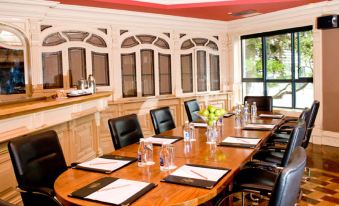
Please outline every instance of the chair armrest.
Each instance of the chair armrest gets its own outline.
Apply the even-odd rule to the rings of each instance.
[[[270,171],[277,173],[282,171],[281,170],[284,168],[278,166],[276,163],[266,162],[258,160],[253,160],[249,162],[245,165],[248,167],[254,167]]]
[[[74,162],[70,164],[67,168],[74,168],[79,164],[81,163],[78,162]]]
[[[42,195],[48,196],[52,197],[55,196],[54,190],[50,188],[44,187],[32,187],[22,186],[18,186],[17,189],[19,192],[24,193],[32,193]]]
[[[297,117],[288,117],[290,118],[285,118],[284,123],[293,122],[297,122],[299,118]]]

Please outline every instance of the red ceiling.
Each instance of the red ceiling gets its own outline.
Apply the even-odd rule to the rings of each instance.
[[[188,17],[207,19],[227,21],[238,19],[243,17],[236,17],[229,14],[230,13],[235,13],[247,10],[254,10],[260,13],[267,13],[276,11],[300,6],[312,3],[320,2],[326,0],[231,0],[218,2],[198,3],[168,5],[140,2],[132,0],[54,0],[66,4],[85,6],[116,9],[152,13],[170,15]]]

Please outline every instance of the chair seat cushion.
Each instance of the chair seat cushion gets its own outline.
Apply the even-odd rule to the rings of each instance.
[[[253,159],[261,160],[262,161],[276,163],[278,165],[280,165],[282,161],[283,155],[283,153],[270,151],[266,150],[259,150],[253,157]]]
[[[276,173],[259,168],[244,168],[238,173],[234,179],[234,191],[251,190],[260,191],[258,192],[267,193],[272,192],[277,176],[277,173]]]

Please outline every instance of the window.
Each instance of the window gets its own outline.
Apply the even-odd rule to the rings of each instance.
[[[181,83],[182,93],[187,93],[215,91],[220,91],[220,73],[219,54],[218,47],[216,43],[206,38],[194,38],[183,40],[181,46]]]
[[[163,54],[159,53],[159,77],[160,95],[171,94],[172,92],[171,73],[171,55],[167,54]]]
[[[92,64],[93,75],[96,81],[96,85],[101,86],[109,86],[109,72],[108,59],[108,55],[109,54],[105,53],[92,52]]]
[[[187,54],[189,55],[181,55],[181,64],[182,88],[183,92],[186,93],[193,92],[193,75],[192,58],[192,54]]]
[[[313,100],[313,49],[312,26],[303,27],[285,30],[242,36],[242,80],[243,96],[252,95],[268,95],[274,98],[273,104],[275,107],[292,108],[303,108],[310,105]]]
[[[198,92],[202,92],[207,91],[207,71],[206,64],[206,52],[204,51],[197,51],[197,82]]]
[[[136,85],[137,81],[136,80],[136,60],[135,53],[130,53],[132,54],[123,54],[121,55],[122,73],[122,83],[123,97],[136,97],[137,95],[137,89]]]
[[[212,91],[216,91],[220,90],[220,72],[219,59],[219,55],[216,55],[210,54],[210,90]]]
[[[109,86],[109,64],[108,53],[109,49],[104,38],[98,34],[104,34],[100,29],[97,34],[84,31],[72,30],[60,31],[56,32],[55,31],[46,35],[42,42],[43,47],[42,50],[43,74],[44,89],[54,89],[76,87],[80,79],[87,79],[88,74],[93,74],[96,81],[97,86]],[[44,27],[44,32],[48,32],[52,26]],[[69,81],[63,81],[63,76],[68,77]],[[72,45],[72,47],[68,47],[68,45]],[[68,57],[69,58],[63,58],[61,57]]]
[[[158,36],[146,34],[139,34],[128,37],[129,31],[125,30],[121,30],[119,35],[126,35],[121,42],[121,47],[122,51],[121,55],[122,77],[122,97],[142,97],[164,95],[168,95],[172,94],[172,81],[170,45],[166,40],[169,36],[165,35],[160,35]]]
[[[153,96],[155,95],[154,76],[154,51],[152,50],[146,49],[148,50],[141,50],[141,66],[142,86],[142,96]]]
[[[22,36],[13,28],[2,25],[0,25],[0,95],[5,95],[22,94],[26,93],[25,84],[28,84],[25,80],[25,47],[24,41]]]
[[[62,61],[62,53],[63,52],[60,51],[56,52],[44,52],[42,55],[43,63],[42,61],[43,73],[43,88],[46,89],[63,88],[63,82]]]
[[[87,75],[86,74],[86,56],[85,58],[86,52],[84,48],[70,48],[68,49],[69,59],[69,66],[70,70],[69,74],[70,80],[70,86],[73,87],[78,85],[78,81],[81,79],[86,79]]]

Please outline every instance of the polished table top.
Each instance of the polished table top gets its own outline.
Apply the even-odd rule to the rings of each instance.
[[[196,128],[195,133],[197,141],[187,143],[182,140],[174,143],[175,147],[175,166],[181,166],[188,163],[222,167],[231,169],[231,171],[225,176],[211,189],[206,189],[194,187],[161,182],[159,181],[171,173],[160,171],[159,158],[160,146],[154,146],[154,158],[155,164],[150,166],[138,167],[137,161],[110,174],[98,173],[74,169],[69,169],[58,177],[54,186],[57,197],[66,205],[104,205],[99,203],[87,201],[69,197],[68,195],[79,188],[83,187],[100,178],[110,176],[114,177],[156,183],[157,187],[150,191],[133,203],[133,205],[147,206],[170,205],[199,205],[211,199],[224,189],[232,180],[232,178],[247,161],[250,160],[255,151],[260,147],[270,135],[272,131],[261,131],[234,129],[234,117],[224,118],[224,124],[220,141],[228,136],[258,137],[264,140],[254,149],[234,147],[228,147],[206,144],[206,128]],[[138,144],[133,144],[112,152],[112,154],[133,157],[137,157]],[[162,133],[165,135],[182,136],[183,130],[181,126],[172,130]],[[278,123],[282,120],[268,119],[258,119],[258,123]]]

